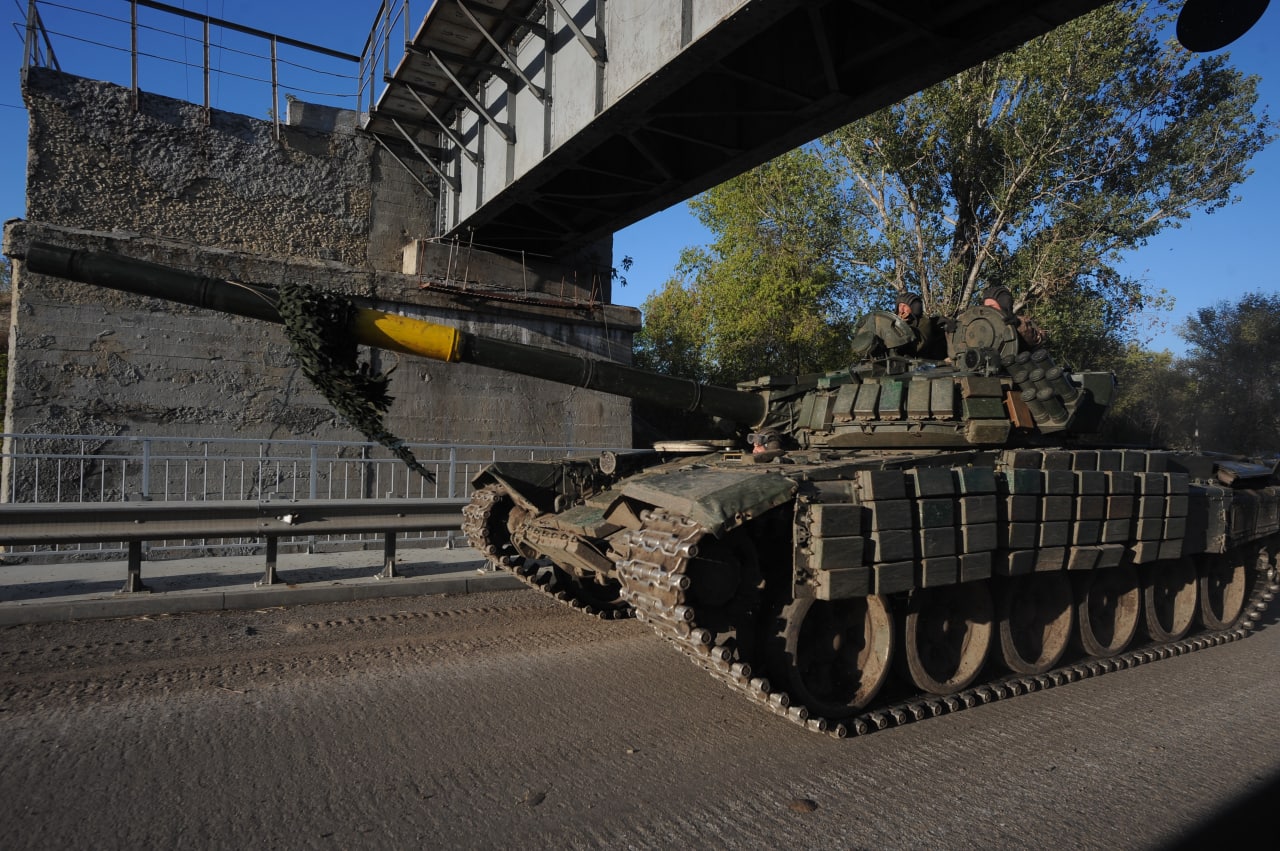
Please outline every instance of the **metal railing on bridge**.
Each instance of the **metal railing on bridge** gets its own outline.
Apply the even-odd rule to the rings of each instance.
[[[472,478],[488,464],[506,460],[532,461],[597,455],[607,447],[536,446],[410,443],[415,454],[436,479],[432,483],[412,472],[377,444],[345,441],[39,434],[4,434],[0,459],[1,503],[105,504],[131,502],[216,503],[303,500],[458,500],[470,497]],[[267,546],[262,538],[222,537],[147,541],[149,557],[258,551]],[[30,556],[119,556],[127,551],[123,542],[57,544],[46,542],[9,548],[9,553]],[[381,536],[353,532],[280,537],[280,546],[301,550],[356,548],[379,544]],[[400,540],[413,546],[449,546],[457,533],[437,530],[406,533]]]
[[[408,15],[407,0],[399,11],[383,3],[362,55],[352,54],[152,0],[120,0],[115,8],[94,9],[55,0],[27,0],[25,24],[15,24],[24,40],[24,67],[45,67],[130,86],[135,109],[142,90],[204,105],[206,112],[221,103],[230,111],[248,114],[253,103],[266,104],[278,137],[287,99],[296,94],[306,101],[363,112],[368,106],[363,100],[366,79],[372,76],[390,45],[390,34],[378,30]],[[202,97],[192,96],[188,73],[198,71]],[[188,32],[193,23],[199,34]],[[67,61],[74,54],[75,68]]]
[[[52,546],[122,542],[127,548],[127,573],[123,592],[147,591],[140,574],[145,544],[156,540],[222,537],[261,541],[266,553],[265,573],[258,585],[277,585],[277,555],[280,541],[322,537],[351,532],[380,535],[383,543],[383,569],[378,578],[396,578],[395,561],[398,535],[405,533],[459,530],[464,499],[436,500],[299,500],[216,502],[33,504],[0,504],[0,549],[15,545]]]

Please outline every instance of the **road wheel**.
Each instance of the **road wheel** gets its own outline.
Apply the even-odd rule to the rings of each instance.
[[[1077,637],[1082,650],[1090,657],[1111,657],[1125,650],[1133,639],[1138,626],[1141,603],[1137,571],[1133,564],[1095,570],[1075,577]]]
[[[992,641],[993,607],[989,590],[985,583],[971,582],[952,586],[912,591],[907,603],[903,632],[903,653],[910,678],[920,690],[939,695],[952,694],[968,687],[980,673]]]
[[[888,676],[894,641],[892,617],[883,596],[870,596],[831,601],[806,598],[794,600],[784,608],[780,616],[778,650],[774,659],[774,682],[787,683],[795,702],[803,703],[812,714],[834,719],[844,718],[869,705]]]
[[[1016,673],[1033,675],[1047,672],[1060,660],[1071,638],[1074,613],[1071,584],[1063,570],[1010,578],[1002,583],[997,601],[996,620],[1002,657],[1009,669]]]
[[[1200,621],[1207,630],[1220,630],[1232,627],[1242,614],[1247,593],[1248,577],[1248,562],[1253,554],[1241,548],[1225,554],[1208,556],[1201,562],[1198,575]]]
[[[1165,561],[1144,565],[1141,572],[1141,589],[1146,630],[1151,639],[1161,643],[1179,640],[1185,636],[1191,627],[1197,613],[1198,588],[1196,568],[1190,557],[1173,561]]]

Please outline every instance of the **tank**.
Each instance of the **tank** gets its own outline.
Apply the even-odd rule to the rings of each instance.
[[[561,352],[482,338],[421,320],[355,305],[347,329],[350,340],[442,360],[474,363],[716,416],[726,427],[724,439],[677,441],[585,459],[494,463],[477,475],[461,527],[474,548],[542,593],[600,619],[638,618],[729,688],[783,718],[835,736],[862,734],[1244,638],[1275,594],[1280,543],[1280,485],[1274,460],[1090,443],[1113,396],[1112,375],[1064,370],[1045,348],[1025,352],[1010,318],[989,307],[973,306],[955,317],[942,362],[911,357],[915,332],[891,313],[870,314],[854,334],[863,357],[846,368],[821,374],[764,376],[727,389]],[[24,258],[29,270],[280,322],[274,290],[212,280],[99,252],[81,252],[35,243]]]

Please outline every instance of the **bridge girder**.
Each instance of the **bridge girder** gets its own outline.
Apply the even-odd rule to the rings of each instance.
[[[561,257],[784,152],[1003,52],[1104,4],[1102,0],[607,0],[436,0],[370,116],[366,130],[399,142],[408,127],[422,150],[435,151],[438,172],[448,175],[440,197],[441,232],[492,248]]]

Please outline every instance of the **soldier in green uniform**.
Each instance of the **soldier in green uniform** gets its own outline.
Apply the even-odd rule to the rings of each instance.
[[[911,328],[915,335],[915,341],[906,353],[925,359],[942,360],[947,357],[947,341],[942,327],[935,317],[924,315],[922,296],[913,292],[905,292],[898,297],[896,308],[897,316]]]
[[[983,304],[1000,312],[1008,324],[1014,326],[1025,349],[1035,349],[1044,345],[1047,340],[1047,335],[1034,321],[1026,317],[1017,316],[1013,311],[1013,302],[1012,295],[1008,288],[1002,285],[992,285],[985,288],[981,294]]]

